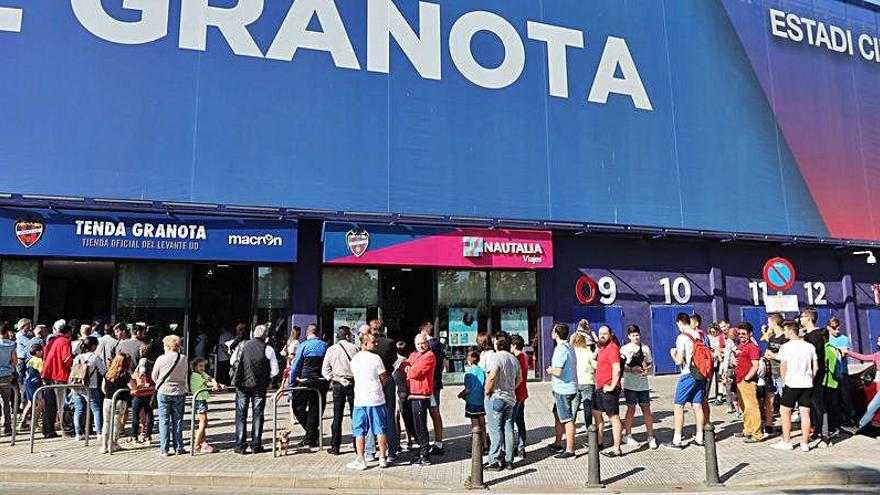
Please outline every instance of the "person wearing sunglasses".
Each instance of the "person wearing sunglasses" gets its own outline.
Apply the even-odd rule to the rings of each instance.
[[[758,372],[761,362],[761,356],[759,348],[752,339],[753,331],[752,325],[746,321],[738,325],[737,329],[738,345],[736,355],[734,359],[735,363],[734,374],[736,378],[738,397],[743,413],[743,428],[741,433],[737,433],[734,437],[743,438],[745,443],[755,443],[764,440],[764,433],[761,422],[761,413],[757,396],[758,380]]]

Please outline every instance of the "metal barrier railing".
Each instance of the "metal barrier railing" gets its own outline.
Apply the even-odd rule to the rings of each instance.
[[[60,384],[55,384],[51,385],[43,385],[36,390],[33,396],[34,404],[32,407],[30,427],[29,451],[30,455],[34,453],[35,432],[36,420],[36,399],[40,397],[40,393],[46,390],[69,389],[82,389],[85,391],[87,403],[86,407],[85,440],[85,446],[88,447],[91,427],[91,410],[90,406],[91,400],[91,392],[88,386],[82,385]],[[56,400],[55,396],[48,398],[44,398],[44,400]],[[49,419],[54,422],[55,418]]]
[[[211,387],[207,387],[198,390],[193,394],[191,402],[191,412],[190,435],[190,455],[195,457],[195,446],[194,444],[195,440],[196,406],[196,401],[198,396],[203,393],[211,394],[217,392],[225,392],[236,391],[235,387],[221,387],[219,390],[215,391]]]
[[[9,418],[4,418],[6,422],[11,422],[12,429],[11,430],[11,437],[10,446],[15,446],[16,434],[18,427],[18,411],[20,403],[18,390],[10,384],[0,384],[0,389],[8,389],[12,398],[12,406],[10,416]]]
[[[286,392],[303,391],[314,392],[318,398],[318,411],[319,419],[318,423],[319,429],[319,449],[323,450],[323,418],[324,400],[323,395],[319,389],[315,388],[298,386],[299,387],[284,387],[277,390],[273,396],[273,409],[272,416],[273,428],[272,443],[273,457],[277,457],[277,433],[278,425],[277,408],[279,399],[281,394]]]
[[[113,453],[113,442],[116,423],[116,404],[118,396],[123,393],[131,393],[131,391],[127,388],[126,388],[115,391],[111,399],[110,412],[110,419],[107,434],[108,444],[107,453],[111,456]],[[125,423],[123,420],[122,428],[125,429]]]

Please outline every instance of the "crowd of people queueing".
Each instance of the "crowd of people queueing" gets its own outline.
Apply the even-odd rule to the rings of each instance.
[[[235,454],[261,454],[266,393],[279,375],[291,407],[291,430],[295,419],[305,433],[298,447],[318,447],[319,426],[328,393],[332,394],[333,414],[329,455],[342,453],[342,422],[350,419],[355,459],[346,466],[363,471],[375,460],[381,469],[400,461],[404,436],[411,464],[430,465],[432,455],[444,454],[440,400],[446,353],[430,322],[422,324],[412,344],[388,338],[379,319],[357,328],[338,327],[333,344],[325,340],[317,325],[308,325],[304,340],[296,326],[280,356],[287,364],[282,371],[276,351],[267,344],[267,326],[256,325],[249,339],[246,331],[221,344],[230,355],[230,382],[235,388]],[[701,315],[677,314],[675,346],[668,351],[680,371],[673,401],[673,437],[662,446],[675,450],[704,445],[703,427],[711,418],[709,397],[714,383],[716,405],[728,404],[728,413],[742,420],[742,431],[734,436],[753,444],[780,434],[773,449],[792,450],[793,424],[800,422],[800,450],[810,451],[812,441],[828,447],[841,432],[855,434],[868,426],[880,407],[880,393],[874,397],[863,416],[856,419],[848,385],[847,357],[880,364],[880,351],[867,356],[850,350],[850,342],[833,317],[827,327],[816,327],[817,311],[807,307],[794,322],[772,313],[758,336],[747,321],[733,327],[723,320],[701,330]],[[197,453],[217,452],[206,438],[209,392],[223,389],[206,371],[207,360],[201,356],[188,363],[176,334],[153,340],[142,324],[100,327],[56,321],[50,334],[46,327],[22,318],[14,329],[0,328],[0,383],[19,386],[2,388],[5,432],[11,431],[9,393],[22,393],[22,430],[30,414],[38,417],[44,437],[55,438],[57,425],[64,425],[64,404],[72,402],[72,430],[78,440],[85,435],[84,411],[90,408],[102,453],[120,448],[119,439],[130,416],[129,442],[152,444],[155,408],[159,411],[159,453],[166,456],[187,453],[181,437],[186,394],[204,390],[194,403],[199,425],[193,449]],[[642,446],[632,433],[634,416],[640,409],[646,428],[645,442],[650,450],[660,447],[654,435],[649,378],[655,361],[636,324],[627,327],[625,346],[607,324],[595,331],[582,319],[573,333],[567,324],[554,324],[552,334],[556,346],[546,372],[551,380],[556,439],[548,446],[560,460],[575,458],[576,417],[582,409],[585,426],[596,423],[603,456],[623,456],[622,446]],[[487,470],[513,469],[516,458],[525,459],[528,429],[525,420],[529,368],[523,337],[502,332],[478,334],[477,349],[468,353],[463,389],[458,393],[467,418],[484,432],[482,444]],[[695,436],[687,442],[683,433],[687,406],[695,417]],[[74,388],[47,390],[38,398],[35,390],[49,384],[72,384]],[[611,425],[610,449],[603,448],[606,420]],[[781,431],[774,426],[777,413],[781,419]],[[433,442],[429,435],[428,418],[433,426]],[[251,412],[251,435],[246,431]],[[767,342],[762,354],[758,342]],[[619,413],[622,399],[627,411]]]

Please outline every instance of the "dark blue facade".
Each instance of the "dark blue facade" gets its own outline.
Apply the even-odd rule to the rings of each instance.
[[[554,321],[575,324],[582,317],[594,322],[608,322],[620,337],[627,325],[636,324],[642,329],[645,341],[656,351],[658,372],[671,372],[668,351],[674,344],[674,315],[679,311],[701,313],[705,325],[723,318],[734,324],[747,320],[754,325],[757,333],[766,321],[760,275],[764,262],[774,256],[788,257],[797,268],[797,282],[786,294],[797,294],[801,308],[812,306],[819,312],[820,324],[825,324],[830,316],[838,317],[855,348],[873,351],[876,339],[880,332],[880,307],[871,286],[880,283],[880,268],[866,264],[864,256],[852,256],[851,251],[829,247],[806,247],[695,240],[656,239],[559,233],[554,237],[556,264],[553,270],[541,272],[544,349],[545,360],[553,352],[549,329]],[[616,282],[617,294],[614,302],[604,305],[598,301],[586,306],[577,301],[576,280],[586,274],[597,282],[602,277],[610,277]],[[686,280],[691,293],[687,301],[679,301],[673,291],[669,302],[661,281],[668,278],[672,287],[678,278]],[[810,284],[812,295],[808,294],[806,283]],[[758,305],[753,297],[758,292]]]

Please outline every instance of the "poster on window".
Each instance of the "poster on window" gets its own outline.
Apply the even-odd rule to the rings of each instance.
[[[521,308],[501,308],[500,312],[501,330],[507,332],[510,336],[517,335],[522,336],[525,342],[529,342],[528,309],[520,307]]]
[[[476,345],[476,340],[478,332],[478,312],[477,308],[449,308],[449,343],[451,347],[470,346]]]
[[[350,328],[353,335],[357,333],[357,329],[362,325],[366,324],[367,312],[367,308],[351,308],[341,307],[334,309],[333,328],[333,332],[334,338],[339,327],[346,326]]]

